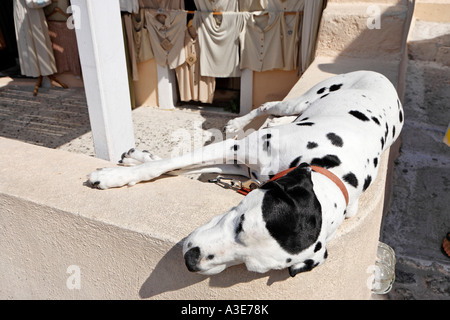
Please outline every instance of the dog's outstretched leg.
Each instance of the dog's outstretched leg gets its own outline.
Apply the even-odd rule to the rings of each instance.
[[[142,156],[142,158],[136,157],[145,162],[143,164],[135,166],[107,168],[102,169],[92,172],[88,177],[89,182],[92,186],[103,189],[128,185],[130,186],[142,181],[149,181],[167,172],[200,164],[205,165],[233,163],[236,151],[244,140],[235,141],[230,139],[220,142],[211,144],[202,148],[195,150],[191,153],[187,153],[178,157],[155,160],[150,160],[149,156],[142,152],[138,152],[134,151],[130,153]],[[127,159],[126,155],[123,159]]]

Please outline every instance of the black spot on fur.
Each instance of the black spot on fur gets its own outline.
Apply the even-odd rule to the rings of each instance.
[[[235,145],[232,147],[234,151],[238,151],[239,149],[239,145]]]
[[[393,129],[392,138],[396,137],[395,136],[396,130],[395,126],[393,126]]]
[[[350,114],[358,119],[362,121],[369,121],[369,118],[365,115],[359,111],[355,110],[353,110],[348,113]]]
[[[403,121],[403,114],[401,110],[399,112],[399,120],[401,124]]]
[[[299,123],[295,123],[299,126],[311,126],[315,124],[312,122],[297,122]]]
[[[317,91],[317,94],[322,94],[326,89],[326,87],[324,87],[320,89]]]
[[[378,164],[378,158],[374,158],[373,161],[375,169],[376,168]]]
[[[290,258],[286,259],[286,263],[290,263],[292,260],[293,259]]]
[[[326,168],[326,169],[335,167],[340,165],[341,163],[340,159],[335,155],[327,155],[322,158],[314,158],[311,162],[312,165],[320,166],[321,167]]]
[[[381,142],[381,150],[383,150],[385,142],[384,138],[382,136],[380,140]]]
[[[326,94],[325,94],[319,98],[321,99],[329,95],[329,93],[328,93]]]
[[[387,141],[387,137],[389,132],[389,128],[387,123],[386,122],[386,127],[385,136],[384,137],[385,141]]]
[[[356,176],[351,172],[350,172],[343,176],[344,181],[345,181],[355,188],[359,187],[358,186],[358,181]]]
[[[326,249],[324,255],[324,259],[326,259],[328,257],[328,253]]]
[[[372,179],[373,178],[369,175],[368,175],[365,180],[363,188],[363,192],[364,191],[370,186]]]
[[[380,123],[378,119],[377,118],[373,116],[373,117],[370,118],[378,125],[380,125]]]
[[[307,149],[313,149],[319,146],[318,145],[318,144],[314,142],[308,142],[307,147]]]
[[[341,147],[343,146],[343,139],[339,136],[334,133],[328,133],[326,136],[331,142],[334,146]]]
[[[267,141],[263,141],[263,149],[264,151],[268,151],[270,147],[270,141],[266,140]]]
[[[236,235],[243,231],[243,229],[242,225],[245,219],[245,215],[243,213],[240,218],[240,220],[238,224],[238,226],[237,226],[235,231]]]
[[[314,251],[314,252],[318,252],[322,247],[322,245],[320,241],[316,244]]]
[[[272,135],[273,134],[269,133],[264,135],[263,134],[262,139],[267,140],[271,138]]]
[[[295,158],[291,163],[289,166],[289,168],[297,167],[300,163],[302,156],[298,156],[300,157]]]
[[[330,92],[336,91],[340,89],[341,88],[343,84],[335,84],[331,86],[329,90],[330,90]]]

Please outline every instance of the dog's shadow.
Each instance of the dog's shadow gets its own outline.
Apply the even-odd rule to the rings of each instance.
[[[267,278],[267,287],[278,281],[283,281],[289,278],[287,270],[270,271],[269,273],[262,274],[248,271],[243,264],[231,267],[216,275],[210,276],[206,276],[189,272],[185,266],[182,254],[182,248],[181,244],[177,244],[170,249],[157,264],[153,271],[142,285],[139,291],[140,298],[151,298],[165,293],[184,289],[201,282],[209,280],[209,287],[216,288],[227,288],[239,283],[247,283],[262,278]],[[194,299],[197,297],[191,297]]]

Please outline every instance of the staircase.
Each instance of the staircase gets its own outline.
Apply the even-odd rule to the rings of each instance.
[[[390,79],[398,89],[401,98],[403,94],[406,54],[406,40],[413,10],[413,4],[411,0],[396,0],[363,1],[329,0],[323,14],[320,26],[316,50],[316,58],[291,92],[298,95],[298,87],[302,87],[305,91],[309,88],[308,84],[315,83],[336,74],[364,69],[380,72]]]

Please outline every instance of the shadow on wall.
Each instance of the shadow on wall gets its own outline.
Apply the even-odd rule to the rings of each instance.
[[[209,287],[225,288],[233,286],[239,283],[248,283],[254,280],[267,277],[267,286],[271,286],[273,283],[286,280],[290,277],[287,270],[279,270],[264,274],[249,272],[243,264],[231,267],[219,274],[211,277],[189,272],[186,267],[182,255],[182,248],[179,243],[170,249],[158,263],[153,271],[142,285],[139,291],[140,298],[152,298],[164,293],[168,292],[181,290],[200,282],[209,280]]]

